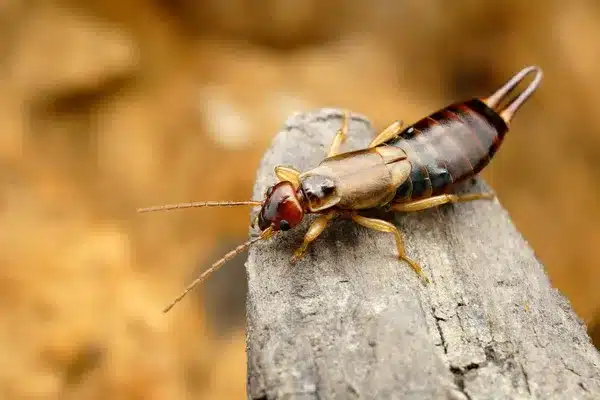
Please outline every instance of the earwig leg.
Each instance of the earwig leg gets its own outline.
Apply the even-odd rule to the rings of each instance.
[[[344,111],[342,126],[336,133],[328,151],[327,157],[331,157],[339,154],[341,145],[347,135],[348,131],[348,124],[349,116],[347,111]]]
[[[395,237],[397,249],[399,254],[399,259],[406,261],[425,283],[429,283],[429,280],[420,267],[416,262],[407,257],[403,240],[402,235],[394,225],[389,222],[379,219],[369,218],[355,214],[352,216],[352,220],[362,226],[381,232],[393,233]]]
[[[279,181],[280,182],[284,181],[288,181],[292,183],[292,184],[296,189],[300,186],[300,182],[299,178],[300,172],[293,168],[285,166],[277,165],[274,169],[275,174]]]
[[[375,147],[393,138],[398,135],[401,131],[403,126],[403,121],[395,121],[375,137],[371,142],[368,147],[371,148]]]
[[[391,205],[390,208],[392,211],[407,212],[419,211],[449,203],[453,203],[464,202],[482,199],[494,199],[494,193],[476,193],[474,194],[468,194],[462,195],[448,194],[436,196],[429,198],[406,203],[396,203]]]
[[[331,213],[324,214],[318,217],[313,221],[305,235],[302,245],[296,250],[292,258],[292,262],[298,261],[303,255],[307,249],[310,243],[316,239],[324,230],[336,214],[333,212],[329,212]]]

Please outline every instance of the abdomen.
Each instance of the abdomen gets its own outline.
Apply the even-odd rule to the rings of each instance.
[[[506,124],[497,113],[480,100],[475,99],[465,102],[451,105],[417,122],[386,143],[403,149],[407,154],[412,166],[411,176],[396,191],[395,202],[405,202],[446,193],[454,185],[479,173],[489,162],[498,149],[508,129]]]

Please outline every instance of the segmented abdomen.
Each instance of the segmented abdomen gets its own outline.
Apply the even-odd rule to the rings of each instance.
[[[410,178],[398,188],[394,202],[405,202],[445,193],[455,184],[477,174],[488,164],[500,145],[508,129],[506,124],[499,115],[479,99],[475,99],[449,106],[417,122],[386,143],[403,149],[407,154],[412,166]]]

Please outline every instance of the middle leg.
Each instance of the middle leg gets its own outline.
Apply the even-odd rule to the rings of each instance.
[[[399,258],[407,262],[425,283],[429,283],[429,280],[417,263],[409,258],[408,257],[405,252],[405,248],[402,236],[396,227],[389,222],[382,220],[373,218],[369,218],[355,214],[351,217],[353,221],[363,226],[377,231],[384,232],[393,233],[395,237],[397,249],[399,254]]]
[[[368,147],[371,148],[378,146],[397,136],[402,130],[404,124],[402,120],[397,120],[390,125],[377,135],[371,142]]]

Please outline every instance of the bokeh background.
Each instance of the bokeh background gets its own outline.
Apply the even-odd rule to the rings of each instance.
[[[344,107],[368,116],[379,130],[399,117],[409,123],[456,100],[487,95],[524,66],[538,63],[546,74],[541,88],[515,118],[512,131],[485,176],[545,266],[554,284],[568,297],[596,340],[600,344],[600,268],[597,253],[600,236],[600,45],[600,4],[596,1],[555,1],[397,0],[230,0],[30,1],[2,0],[0,4],[0,393],[2,399],[235,399],[245,397],[244,295],[246,290],[242,255],[166,316],[160,310],[195,275],[247,235],[248,209],[212,209],[136,215],[136,207],[193,200],[249,199],[259,160],[285,118],[293,112],[321,107]]]

